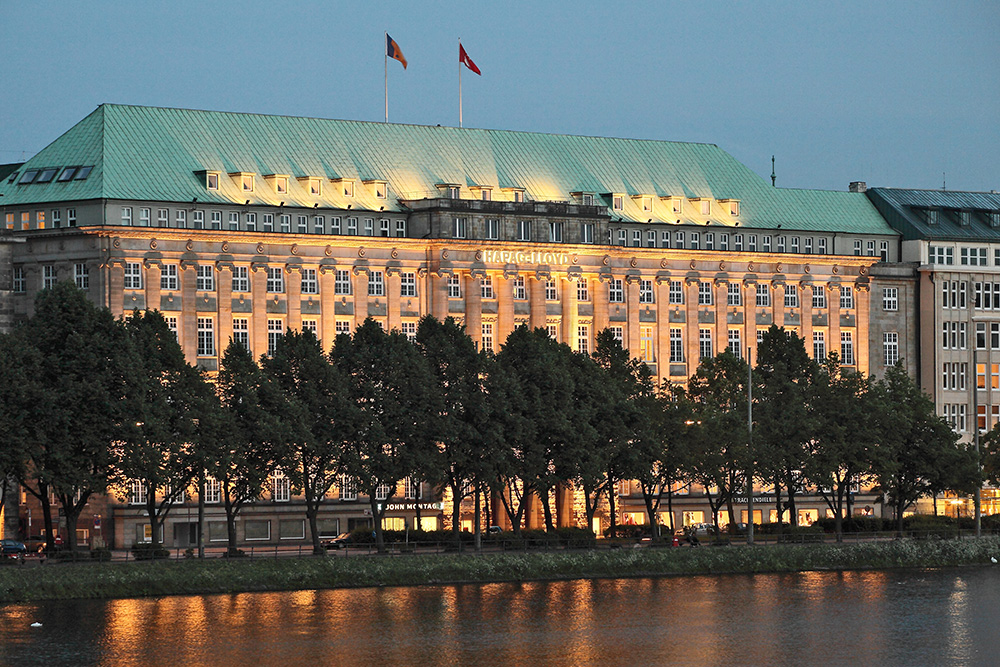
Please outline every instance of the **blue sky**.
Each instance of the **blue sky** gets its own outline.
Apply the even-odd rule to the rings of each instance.
[[[15,162],[34,154],[103,102],[378,121],[384,117],[383,31],[389,31],[409,61],[409,69],[389,63],[389,121],[458,126],[458,38],[484,74],[463,73],[464,126],[545,132],[715,143],[767,178],[776,155],[778,186],[844,190],[852,179],[889,187],[933,188],[1000,191],[1000,2],[817,2],[760,0],[739,2],[458,2],[193,2],[6,2],[0,10],[0,162]]]

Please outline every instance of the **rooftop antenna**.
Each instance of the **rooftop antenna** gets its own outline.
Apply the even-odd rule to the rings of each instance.
[[[947,188],[946,187],[946,172],[942,172],[942,189],[944,192]]]
[[[772,173],[771,175],[772,187],[775,187],[776,178],[775,169],[775,158],[773,154],[772,157]]]

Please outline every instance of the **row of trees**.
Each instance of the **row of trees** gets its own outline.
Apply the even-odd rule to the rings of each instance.
[[[547,527],[553,529],[552,492],[571,484],[584,495],[588,526],[604,501],[614,522],[617,481],[637,479],[652,526],[677,486],[694,483],[713,490],[708,497],[715,523],[725,509],[735,525],[734,502],[747,488],[747,474],[774,489],[776,510],[795,512],[796,497],[808,488],[820,492],[838,519],[848,507],[850,486],[863,478],[876,481],[899,517],[921,495],[946,489],[971,490],[979,482],[978,460],[933,411],[933,406],[899,367],[878,382],[841,370],[835,355],[817,365],[796,335],[774,327],[765,334],[753,374],[753,431],[748,431],[749,366],[728,352],[703,360],[687,386],[657,385],[646,364],[629,357],[608,329],[598,333],[594,355],[576,354],[541,330],[515,329],[496,355],[482,353],[454,320],[421,319],[415,342],[368,319],[351,335],[339,335],[328,353],[310,332],[287,331],[270,355],[255,360],[244,345],[229,343],[214,385],[188,363],[161,314],[152,310],[117,321],[68,282],[39,293],[34,316],[0,339],[0,465],[40,502],[51,547],[53,493],[65,516],[72,547],[77,519],[90,496],[111,491],[123,496],[134,483],[144,488],[154,544],[171,506],[185,490],[210,478],[218,481],[232,548],[236,547],[236,520],[242,507],[260,497],[269,477],[280,467],[304,502],[314,548],[321,550],[316,522],[324,498],[339,475],[347,475],[369,499],[379,548],[383,547],[382,520],[389,502],[378,501],[379,489],[394,489],[406,477],[450,489],[454,502],[453,528],[458,532],[460,502],[474,499],[478,540],[481,503],[498,502],[517,531],[533,498],[540,502]]]

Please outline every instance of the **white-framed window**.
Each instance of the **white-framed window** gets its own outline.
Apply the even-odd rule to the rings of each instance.
[[[987,248],[983,247],[962,247],[960,250],[960,263],[964,266],[987,266]]]
[[[898,311],[898,288],[882,288],[882,306],[884,311]]]
[[[623,228],[618,230],[618,245],[623,246],[623,247],[627,245],[627,230]]]
[[[485,221],[485,238],[491,240],[495,240],[499,239],[499,233],[500,223],[499,219],[491,218],[487,218]]]
[[[855,365],[853,338],[852,332],[848,331],[841,331],[841,362],[845,365],[851,366]]]
[[[284,324],[282,319],[267,319],[268,342],[267,355],[273,355],[279,340],[280,340],[284,332]]]
[[[875,240],[868,240],[866,243],[866,256],[875,256]]]
[[[247,541],[267,541],[271,539],[271,520],[249,519],[244,519],[244,539]]]
[[[684,297],[683,284],[681,280],[670,280],[669,287],[669,304],[674,305],[683,305],[684,301]]]
[[[481,345],[483,350],[489,352],[494,352],[494,326],[492,322],[483,322],[481,326]]]
[[[613,210],[618,211],[623,211],[623,196],[617,194],[612,197]]]
[[[730,353],[739,358],[742,358],[742,348],[741,333],[740,329],[728,329],[728,349]]]
[[[577,351],[583,354],[589,354],[589,324],[579,324],[577,328]]]
[[[883,337],[884,362],[886,366],[893,366],[898,362],[899,358],[898,332],[884,332]]]
[[[527,296],[525,284],[525,280],[523,276],[517,276],[512,280],[513,294],[513,298],[516,300],[526,300]]]
[[[776,251],[783,254],[786,250],[786,237],[783,235],[779,235],[777,238],[776,247]]]
[[[222,212],[217,210],[211,212],[210,219],[210,225],[212,230],[222,230]]]
[[[558,301],[558,293],[557,284],[555,280],[546,280],[545,285],[545,297],[546,301]]]
[[[262,213],[262,231],[266,233],[270,233],[274,231],[274,215],[271,213]]]
[[[210,317],[197,317],[197,356],[215,356],[214,320]]]
[[[272,501],[277,502],[290,502],[291,490],[290,480],[279,467],[272,474],[271,483],[272,481]]]
[[[382,297],[385,296],[385,284],[383,271],[369,271],[368,290],[368,296]]]
[[[404,498],[410,500],[418,500],[422,498],[422,485],[420,481],[410,477],[406,477],[404,480]]]
[[[652,363],[655,361],[654,352],[654,327],[650,326],[640,326],[640,344],[639,359],[647,363]]]
[[[169,227],[169,210],[164,208],[157,209],[157,227]]]
[[[241,177],[241,186],[243,192],[254,192],[254,178],[252,174],[243,174]]]
[[[771,252],[771,243],[772,237],[769,235],[762,235],[762,252]]]
[[[177,316],[168,315],[164,315],[164,319],[166,323],[169,330],[174,334],[175,338],[177,337],[178,329],[178,325]]]
[[[229,212],[228,217],[229,231],[237,231],[239,228],[239,212]]]
[[[586,223],[581,223],[581,243],[588,244],[594,244],[594,223]],[[496,237],[487,237],[491,239]]]
[[[705,250],[714,250],[715,233],[711,232],[705,232]]]
[[[348,270],[337,269],[335,272],[335,295],[350,295],[352,292],[350,271]]]
[[[284,284],[284,269],[281,267],[268,267],[267,272],[266,291],[269,293],[284,293],[285,289]]]
[[[811,304],[813,309],[825,309],[827,305],[826,291],[824,286],[812,286],[812,300]]]
[[[211,476],[205,476],[204,485],[205,494],[203,499],[206,504],[218,504],[221,500],[221,486],[220,481]]]
[[[680,249],[685,249],[685,233],[682,231],[678,231],[674,233],[675,244],[675,248]]]
[[[160,289],[166,291],[175,291],[179,289],[178,270],[178,265],[174,264],[163,264],[161,268],[161,280]]]
[[[756,307],[771,307],[771,293],[770,286],[765,283],[760,283],[756,285]]]
[[[517,220],[517,241],[531,241],[531,220]]]
[[[812,254],[813,242],[813,237],[806,237],[804,240],[804,254]]]
[[[743,246],[744,238],[743,234],[736,234],[733,236],[734,244],[734,250],[738,252],[743,251]]]
[[[246,231],[256,231],[257,227],[257,213],[246,213],[245,218],[245,225]]]
[[[826,347],[825,332],[823,331],[813,330],[813,357],[815,361],[820,362],[826,358]]]
[[[24,272],[24,268],[21,266],[14,266],[13,269],[12,285],[14,293],[26,293],[26,282]]]
[[[546,324],[546,330],[548,337],[554,340],[558,340],[558,326],[555,324]]]
[[[353,501],[357,499],[358,488],[357,481],[348,475],[340,475],[338,478],[339,499],[345,501]]]
[[[720,250],[727,251],[729,248],[729,241],[730,235],[725,233],[720,233]]]
[[[57,281],[56,271],[54,265],[43,265],[43,289],[48,289],[53,288]]]
[[[219,174],[210,172],[206,174],[206,190],[219,190]]]
[[[133,211],[132,207],[121,207],[121,224],[124,226],[132,226],[133,222]]]
[[[213,265],[198,265],[196,268],[196,291],[215,291],[214,269]]]
[[[185,209],[177,209],[175,213],[175,227],[179,229],[186,228],[187,224],[187,218]]]
[[[798,291],[796,285],[785,285],[784,304],[784,308],[798,308],[799,304]]]
[[[301,293],[313,295],[319,293],[319,284],[317,272],[317,269],[313,268],[303,268],[301,271]]]
[[[147,501],[148,496],[147,491],[147,486],[140,480],[129,480],[129,486],[128,501],[130,505],[144,505]]]
[[[410,342],[414,342],[416,338],[417,328],[417,323],[413,321],[400,322],[400,331]]]
[[[452,221],[453,223],[452,230],[453,238],[462,239],[467,238],[467,228],[468,220],[464,217],[453,217]]]
[[[204,211],[200,210],[193,211],[193,225],[194,229],[205,229],[205,224]]]
[[[608,286],[609,302],[612,303],[624,303],[624,296],[623,281],[620,279],[615,279],[613,278],[609,280]]]
[[[358,217],[348,217],[347,220],[347,235],[358,235]]]
[[[790,239],[790,253],[799,253],[799,236],[791,236]]]
[[[683,363],[684,359],[683,336],[683,330],[680,328],[671,328],[669,334],[670,355],[669,360],[672,363]]]
[[[290,228],[291,214],[279,214],[279,228],[280,232],[285,233],[290,233]]]
[[[135,262],[127,262],[124,267],[124,279],[123,288],[127,290],[137,290],[142,289],[143,285],[142,276],[142,267],[141,263]]]
[[[83,290],[89,290],[89,267],[84,263],[74,263],[74,281],[77,287]]]
[[[616,325],[614,326],[610,326],[609,329],[615,341],[617,341],[620,346],[625,347],[624,340],[624,327]]]
[[[407,221],[404,219],[397,219],[395,223],[395,237],[401,238],[406,237],[407,233]]]
[[[481,277],[481,299],[494,299],[495,295],[492,277],[493,276],[485,275]]]
[[[378,484],[375,491],[375,496],[376,500],[385,500],[391,496],[394,489],[390,485],[384,484]]]
[[[581,278],[577,280],[577,300],[580,302],[585,302],[590,301],[589,286],[588,280],[585,278]]]
[[[840,291],[840,308],[844,310],[849,310],[854,308],[853,288],[850,286],[841,286]]]
[[[390,219],[384,218],[379,220],[380,236],[383,237],[390,237]]]
[[[417,297],[416,282],[416,274],[413,272],[400,272],[400,297]]]
[[[461,298],[462,294],[461,285],[461,276],[454,274],[449,274],[447,281],[447,288],[448,298]]]
[[[249,322],[247,318],[243,317],[235,317],[233,320],[233,330],[232,337],[235,342],[243,345],[249,350],[250,346],[249,341]]]
[[[690,232],[690,249],[694,250],[698,250],[700,247],[700,232]]]
[[[653,282],[650,280],[640,280],[639,285],[639,304],[650,304],[654,303],[654,295]]]
[[[661,247],[669,249],[671,246],[671,232],[668,230],[663,230],[661,233]]]
[[[742,287],[740,283],[736,282],[729,282],[727,288],[727,306],[742,306]]]
[[[364,223],[364,236],[374,236],[374,218],[365,218]]]
[[[249,267],[245,266],[233,266],[231,291],[235,293],[248,293],[250,290]]]
[[[351,322],[348,320],[335,320],[335,334],[338,335],[347,334],[345,335],[350,335],[350,328]]]
[[[562,242],[563,238],[563,223],[556,221],[549,221],[549,242]]]
[[[713,286],[711,282],[707,281],[699,281],[698,286],[698,305],[713,305]]]
[[[332,216],[330,219],[330,235],[341,235],[341,218],[338,216]]]
[[[712,342],[712,333],[711,329],[703,328],[699,330],[699,355],[701,359],[712,358],[714,354]]]
[[[318,338],[318,325],[317,320],[313,319],[303,319],[301,322],[301,332],[309,332],[313,334],[313,336]]]

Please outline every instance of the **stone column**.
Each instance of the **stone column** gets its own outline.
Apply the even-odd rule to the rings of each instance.
[[[699,338],[699,318],[698,291],[699,281],[695,279],[686,279],[686,292],[685,297],[686,319],[686,349],[687,377],[694,373],[700,363]]]
[[[561,329],[562,341],[575,351],[579,349],[577,341],[577,332],[579,319],[578,314],[578,284],[576,280],[565,277],[560,280],[561,284]]]
[[[390,275],[388,271],[386,273],[386,295],[385,299],[387,306],[387,326],[388,330],[399,330],[401,325],[401,299],[400,290],[401,278],[399,270],[394,270]]]
[[[624,336],[624,340],[631,356],[635,357],[639,355],[641,346],[640,342],[639,319],[639,311],[640,307],[639,298],[639,278],[627,279],[626,290],[626,325],[627,329]]]
[[[196,291],[196,263],[189,261],[181,261],[180,268],[181,307],[178,324],[178,337],[188,363],[193,364],[197,363],[197,314]]]
[[[498,301],[498,310],[497,329],[494,344],[495,349],[499,350],[501,344],[505,342],[507,338],[513,330],[514,324],[513,280],[497,275],[495,279],[496,294]]]
[[[354,300],[354,322],[352,328],[352,332],[362,325],[365,320],[368,316],[368,299],[369,271],[366,269],[353,272],[352,281],[352,288]]]
[[[870,373],[869,358],[869,352],[870,288],[868,284],[858,287],[856,297],[856,318],[855,353],[858,371],[866,375]],[[972,369],[973,375],[976,369]]]
[[[286,283],[286,330],[301,330],[302,325],[301,308],[301,279],[302,275],[301,268],[297,266],[289,267],[285,270]]]
[[[742,342],[743,348],[741,355],[746,353],[748,347],[753,348],[754,352],[752,358],[747,361],[755,364],[757,360],[756,349],[756,287],[756,283],[750,282],[744,282],[743,289],[743,315],[744,319],[743,334],[744,338]]]
[[[840,284],[834,283],[828,287],[828,319],[827,342],[827,354],[833,351],[837,352],[839,357],[840,329]]]
[[[476,344],[477,349],[482,349],[482,295],[481,278],[465,274],[463,284],[465,303],[465,324],[466,332]]]
[[[656,282],[655,290],[657,327],[656,346],[656,364],[658,380],[669,378],[670,360],[669,334],[670,330],[669,307],[669,279]]]
[[[233,268],[231,264],[219,264],[216,276],[216,294],[218,319],[217,323],[218,345],[218,355],[221,360],[232,336],[232,280]]]
[[[809,357],[813,357],[812,326],[812,305],[813,291],[811,283],[802,286],[800,293],[800,301],[801,323],[799,335],[804,342],[805,348]]]
[[[772,324],[780,328],[784,325],[784,307],[785,285],[783,281],[781,282],[771,282],[772,292]]]
[[[431,299],[431,308],[433,316],[440,321],[444,321],[447,317],[449,312],[448,301],[448,274],[433,274],[431,281],[432,288]]]
[[[159,310],[161,297],[161,264],[157,261],[149,261],[145,263],[145,303],[147,310]]]
[[[591,296],[593,304],[593,326],[590,332],[590,341],[588,345],[588,349],[593,352],[595,346],[596,334],[609,326],[609,290],[608,283],[602,280],[595,280],[590,282],[592,288]]]
[[[250,339],[251,349],[256,357],[267,353],[268,343],[267,318],[267,265],[253,265],[250,270],[252,310],[250,326]]]
[[[124,260],[113,260],[107,268],[108,282],[108,288],[107,295],[108,303],[106,304],[113,316],[117,318],[122,316],[124,312],[123,296],[124,296]]]
[[[320,290],[320,299],[321,315],[318,334],[325,352],[329,352],[332,347],[336,335],[335,326],[335,302],[337,298],[335,291],[335,269],[325,269],[321,268],[319,272]]]
[[[527,277],[530,305],[529,328],[533,329],[540,328],[544,329],[546,326],[547,312],[546,314],[545,280],[535,276]]]
[[[713,294],[715,313],[715,336],[713,342],[714,349],[717,355],[728,348],[728,318],[727,314],[728,302],[728,281],[720,281],[713,281]]]

